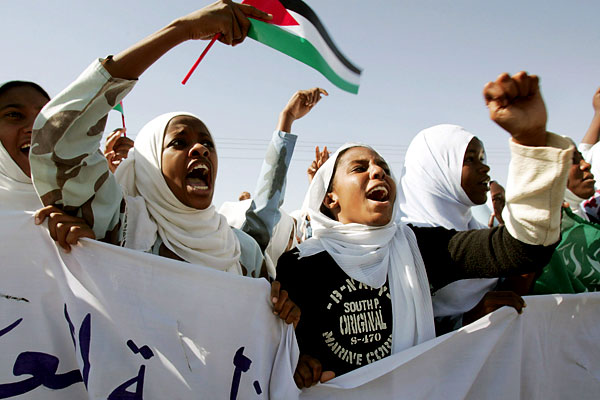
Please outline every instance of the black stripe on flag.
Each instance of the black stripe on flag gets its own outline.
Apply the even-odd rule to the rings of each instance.
[[[350,70],[360,75],[361,74],[361,70],[350,62],[339,50],[334,43],[323,25],[315,13],[307,4],[300,0],[280,0],[280,2],[284,7],[301,15],[313,24],[337,58]]]

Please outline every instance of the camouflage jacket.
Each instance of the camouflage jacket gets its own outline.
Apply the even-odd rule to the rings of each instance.
[[[129,93],[137,81],[114,78],[102,67],[101,60],[96,60],[72,83],[48,103],[40,113],[34,124],[30,161],[34,186],[44,205],[54,205],[73,215],[83,218],[94,231],[97,238],[113,243],[122,243],[126,205],[121,187],[108,168],[107,162],[99,147],[109,111]],[[273,228],[280,218],[279,207],[283,200],[285,187],[285,179],[296,141],[296,135],[276,131],[272,136],[255,190],[255,199],[247,215],[247,222],[243,229],[259,243],[263,250],[270,239]]]

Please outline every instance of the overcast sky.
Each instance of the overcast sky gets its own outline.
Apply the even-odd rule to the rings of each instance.
[[[522,69],[541,76],[542,90],[549,112],[548,129],[580,141],[592,117],[591,97],[600,83],[600,1],[534,1],[403,1],[307,0],[346,57],[363,69],[359,94],[353,96],[334,87],[317,72],[288,57],[249,39],[235,49],[216,43],[185,87],[179,83],[208,42],[187,42],[167,54],[144,74],[131,94],[124,101],[127,126],[131,136],[156,115],[170,111],[190,111],[202,117],[216,139],[220,161],[214,204],[236,199],[241,190],[253,191],[263,155],[280,111],[295,90],[321,86],[331,93],[308,115],[293,126],[299,140],[288,176],[288,187],[284,208],[289,211],[300,207],[308,182],[305,173],[318,143],[334,149],[345,141],[360,141],[374,145],[399,174],[402,167],[403,154],[412,137],[422,129],[440,123],[460,124],[484,141],[493,177],[505,183],[508,163],[508,134],[490,122],[481,94],[484,84],[502,72],[516,73]],[[3,37],[0,82],[16,79],[32,80],[40,84],[53,96],[69,84],[93,59],[118,52],[176,18],[209,3],[205,1],[174,0],[170,1],[134,0],[116,2],[0,0],[0,31]],[[120,126],[120,114],[112,111],[107,130]]]

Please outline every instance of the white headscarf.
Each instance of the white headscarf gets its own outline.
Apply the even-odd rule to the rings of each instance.
[[[303,212],[310,214],[313,236],[299,245],[300,257],[306,257],[326,250],[345,273],[352,278],[372,287],[380,288],[388,279],[392,298],[393,322],[393,333],[392,352],[397,352],[435,337],[429,285],[424,265],[413,233],[407,226],[395,222],[394,216],[386,226],[369,226],[355,223],[343,224],[330,218],[321,212],[320,208],[332,178],[335,163],[341,151],[353,147],[371,147],[359,144],[345,144],[317,171],[311,183],[303,205]]]
[[[441,227],[462,231],[472,229],[482,229],[488,227],[474,219],[471,209],[475,205],[468,197],[461,185],[463,160],[468,145],[475,136],[460,126],[445,124],[441,124],[421,131],[412,141],[407,150],[401,180],[400,208],[402,221],[416,226]],[[438,317],[459,315],[471,309],[491,290],[497,285],[498,278],[490,279],[467,279],[453,282],[437,291],[432,298],[434,315]]]
[[[252,203],[252,199],[246,199],[239,201],[230,201],[224,202],[221,206],[218,211],[221,215],[225,216],[228,222],[229,226],[233,227],[237,229],[241,229],[243,225],[246,220],[246,212]]]
[[[296,237],[296,224],[294,218],[284,211],[280,209],[280,219],[274,227],[271,239],[265,250],[265,260],[269,274],[274,277],[276,276],[276,269],[277,263],[280,257],[287,249],[291,236],[292,238],[292,245],[290,249],[295,248],[298,243]]]
[[[460,126],[445,124],[423,130],[413,139],[407,150],[401,178],[400,207],[402,221],[417,226],[441,226],[446,228],[459,230],[478,229],[487,227],[475,220],[471,212],[471,207],[475,205],[468,197],[461,185],[463,159],[469,143],[475,136]]]
[[[35,211],[42,206],[31,180],[22,170],[9,154],[5,148],[0,142],[0,181],[1,199],[0,203],[3,208],[9,208],[15,210]]]
[[[126,247],[147,251],[146,247],[153,244],[157,233],[167,248],[188,262],[240,274],[240,243],[229,226],[225,217],[217,213],[213,205],[204,210],[200,210],[186,206],[177,199],[168,186],[162,173],[162,148],[166,126],[172,118],[182,115],[196,117],[188,113],[177,112],[164,114],[147,123],[136,137],[135,144],[127,159],[117,168],[116,177],[127,195],[127,218]]]

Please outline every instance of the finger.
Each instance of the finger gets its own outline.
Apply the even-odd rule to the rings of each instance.
[[[45,219],[54,211],[58,211],[58,209],[54,206],[50,205],[42,208],[36,211],[34,215],[35,224],[39,225],[44,222]]]
[[[288,294],[286,290],[281,290],[279,293],[279,297],[277,303],[274,303],[273,307],[273,311],[275,315],[280,315],[284,308],[288,299]]]
[[[492,228],[493,226],[494,221],[495,217],[495,216],[496,215],[492,214],[489,219],[488,224],[488,228]]]
[[[313,357],[309,357],[306,361],[311,370],[312,374],[311,378],[313,382],[317,382],[319,381],[322,374],[322,366],[319,360]]]
[[[285,301],[279,300],[282,302],[281,307],[281,308],[278,312],[279,317],[282,319],[287,323],[290,323],[294,321],[292,320],[288,321],[288,317],[289,317],[292,310],[295,306],[294,302],[292,301],[288,298],[287,297]]]
[[[80,238],[86,238],[95,239],[95,234],[91,229],[82,227],[78,225],[74,225],[70,227],[70,228],[65,240],[68,244],[73,245],[77,244]]]
[[[112,150],[116,142],[120,137],[121,136],[121,132],[117,130],[114,130],[108,137],[105,146],[105,153],[106,153]]]
[[[329,95],[327,91],[325,89],[319,88],[318,87],[319,92],[324,95],[327,96]]]
[[[280,282],[275,280],[271,284],[271,289],[270,296],[273,304],[275,305],[279,301],[279,297],[280,289],[281,285]]]
[[[533,96],[538,94],[540,93],[539,84],[539,77],[536,75],[529,75],[529,96]]]
[[[506,72],[500,75],[497,81],[500,85],[505,95],[509,101],[515,98],[519,95],[519,90],[515,82]]]
[[[324,371],[321,375],[320,382],[323,383],[324,383],[334,378],[335,378],[335,373],[332,371]]]
[[[319,146],[316,146],[315,151],[315,160],[318,161],[320,157],[320,155]]]
[[[316,381],[313,381],[312,376],[312,374],[309,366],[304,362],[300,363],[299,362],[298,368],[297,366],[296,372],[299,376],[301,383],[302,387],[309,387],[313,385]]]
[[[270,20],[274,17],[270,14],[262,11],[250,5],[244,4],[237,4],[236,6],[242,11],[245,16],[260,19],[266,20]]]
[[[242,42],[246,37],[251,25],[249,20],[248,19],[236,4],[233,9],[234,9],[235,17],[238,24],[240,28],[241,38],[237,41],[236,45]]]
[[[516,85],[518,89],[518,92],[519,96],[523,97],[527,97],[529,94],[530,84],[530,80],[525,71],[520,71],[519,73],[515,74],[512,78]]]
[[[294,373],[293,378],[296,385],[299,389],[303,389],[305,387],[301,376],[297,371],[295,372]]]
[[[60,222],[56,224],[56,237],[55,239],[61,248],[62,247],[66,252],[70,252],[70,245],[66,242],[66,237],[69,231],[70,225],[67,223]]]
[[[495,82],[488,82],[484,87],[483,93],[486,104],[490,109],[490,111],[494,110],[498,108],[505,107],[508,103],[505,96],[501,86]]]

